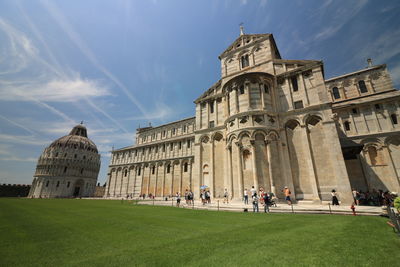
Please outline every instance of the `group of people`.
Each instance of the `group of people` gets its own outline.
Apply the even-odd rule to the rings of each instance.
[[[393,202],[397,195],[389,192],[390,191],[387,191],[372,189],[372,191],[368,191],[364,192],[361,190],[357,190],[353,187],[352,191],[354,202],[357,205],[381,206],[391,206]]]

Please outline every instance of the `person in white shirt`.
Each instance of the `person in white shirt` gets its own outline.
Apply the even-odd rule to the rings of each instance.
[[[248,192],[246,188],[244,191],[244,203],[247,204],[248,204]]]

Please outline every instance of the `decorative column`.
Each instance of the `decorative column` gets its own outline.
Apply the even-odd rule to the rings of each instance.
[[[239,105],[238,92],[238,88],[236,87],[234,91],[235,103],[236,104],[235,107],[236,113],[239,113]]]
[[[259,190],[258,177],[257,167],[256,160],[256,153],[255,144],[255,140],[250,140],[251,144],[252,155],[253,161],[253,182],[256,189],[257,190]]]
[[[183,164],[182,160],[179,161],[180,171],[180,177],[179,181],[180,179],[179,190],[180,194],[182,194],[182,189],[183,177],[183,173],[182,162]]]
[[[113,191],[113,195],[115,198],[116,194],[116,185],[118,178],[118,168],[115,172],[114,186]]]
[[[192,178],[192,163],[193,163],[191,159],[190,158],[189,171],[189,188],[192,192],[193,191]]]
[[[247,110],[251,110],[252,109],[251,104],[251,84],[247,82],[245,82],[245,94],[247,94],[248,102]]]
[[[314,157],[312,152],[310,139],[309,137],[307,125],[301,125],[302,128],[304,128],[303,133],[303,137],[305,134],[306,146],[307,146],[305,150],[307,157],[309,160],[307,162],[309,166],[310,173],[310,177],[311,185],[313,193],[313,196],[316,201],[320,201],[321,200],[319,196],[318,187],[318,183],[316,175],[314,161]]]
[[[211,150],[210,157],[210,164],[211,162],[210,171],[210,189],[211,197],[214,197],[215,194],[214,189],[215,191],[214,180],[214,171],[215,167],[214,152],[214,137],[210,137],[212,138],[210,141],[211,147],[210,152]]]
[[[158,174],[159,166],[158,162],[155,163],[156,169],[156,174],[155,181],[154,192],[154,196],[156,196],[159,179],[158,178]]]
[[[238,148],[237,159],[238,165],[237,170],[238,168],[238,183],[240,197],[243,193],[243,176],[242,169],[243,171],[242,154],[242,147],[240,143],[238,142],[236,142],[236,144]]]
[[[370,108],[375,119],[375,122],[377,129],[378,132],[382,131],[382,128],[379,122],[379,120],[376,113],[375,108],[373,106],[369,106],[369,108]]]
[[[272,141],[271,140],[267,140],[266,142],[267,150],[268,164],[269,180],[272,194],[273,193],[276,197],[276,189],[273,177],[272,167],[272,160],[271,145]]]
[[[172,166],[172,174],[171,185],[170,194],[173,198],[174,195],[173,193],[174,185],[174,178],[175,170],[174,172],[175,166],[175,164],[172,160],[171,168]]]
[[[215,126],[219,125],[218,124],[218,100],[216,99],[212,101],[215,102],[214,112],[215,116]]]
[[[259,84],[260,95],[261,99],[261,107],[264,111],[265,109],[265,103],[264,92],[265,94],[264,90],[265,84]]]
[[[302,74],[299,74],[300,80],[302,86],[301,86],[304,91],[306,98],[306,105],[304,106],[309,106],[310,102],[308,94],[305,83],[304,78]]]
[[[166,172],[166,163],[164,160],[163,165],[163,173],[162,188],[162,194],[161,192],[162,197],[165,197],[165,188]]]

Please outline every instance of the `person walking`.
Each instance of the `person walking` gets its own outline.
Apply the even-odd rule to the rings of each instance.
[[[292,205],[291,196],[291,191],[289,190],[287,186],[286,185],[282,191],[285,195],[285,200],[287,201],[288,205]]]
[[[339,205],[339,200],[338,202],[337,194],[335,189],[333,189],[331,193],[332,197],[332,205]]]
[[[269,207],[271,204],[268,193],[264,192],[263,196],[264,208],[264,212],[266,213],[268,212],[269,214],[270,209],[269,211]]]
[[[246,188],[244,191],[244,204],[248,204],[248,191]]]
[[[252,197],[253,202],[252,200],[253,208],[253,212],[259,212],[258,199],[257,193],[255,193]]]
[[[179,209],[181,198],[180,194],[178,191],[176,194],[176,204]]]
[[[225,205],[225,201],[227,205],[229,203],[228,200],[229,195],[227,190],[225,187],[224,194],[224,200],[223,202]]]
[[[254,187],[253,185],[250,191],[251,191],[251,196],[254,197],[252,196],[256,195],[257,191]]]

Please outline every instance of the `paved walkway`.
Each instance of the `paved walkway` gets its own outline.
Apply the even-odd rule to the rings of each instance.
[[[275,213],[303,213],[326,214],[347,214],[351,216],[352,212],[349,205],[332,206],[327,203],[317,204],[298,204],[290,205],[283,203],[278,203],[276,207],[270,207],[270,212]],[[218,210],[242,212],[247,208],[248,212],[253,212],[252,204],[245,205],[243,202],[233,201],[228,204],[224,204],[221,200],[216,200],[209,204],[203,205],[200,201],[196,200],[194,204],[187,205],[184,199],[181,200],[180,208],[211,210]],[[383,214],[384,210],[380,207],[372,206],[356,206],[356,211],[357,215],[373,215],[377,216]],[[168,206],[172,206],[176,207],[176,201],[171,199],[167,201],[163,200],[152,200],[139,200],[137,204],[149,205]],[[264,206],[259,203],[259,211],[264,212]]]

